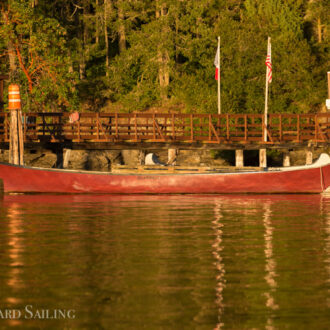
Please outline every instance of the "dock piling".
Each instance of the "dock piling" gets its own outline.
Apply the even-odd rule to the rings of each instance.
[[[176,160],[178,152],[177,149],[168,149],[168,160],[167,164],[170,165],[176,165]]]
[[[313,150],[312,148],[308,148],[307,150],[306,148],[306,165],[311,165],[313,162]]]
[[[267,150],[265,149],[259,149],[259,166],[262,167],[267,167]]]
[[[243,149],[237,149],[239,150],[235,150],[235,166],[238,167],[244,167],[244,156]]]
[[[289,167],[290,165],[290,155],[289,151],[284,151],[283,154],[283,167]]]
[[[22,123],[21,102],[19,88],[19,86],[15,84],[11,84],[9,87],[9,96],[8,101],[9,103],[8,108],[10,111],[10,143],[9,158],[9,162],[16,165],[24,165],[24,140]]]
[[[63,164],[63,168],[65,169],[69,167],[69,162],[71,154],[71,149],[66,149],[64,153]]]

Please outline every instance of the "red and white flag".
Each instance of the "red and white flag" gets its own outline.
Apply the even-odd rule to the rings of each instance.
[[[218,80],[220,67],[219,58],[219,53],[220,51],[219,46],[218,46],[214,62],[215,68],[216,66],[215,75],[215,79]]]
[[[272,81],[272,70],[271,53],[271,44],[269,44],[268,49],[266,60],[266,62],[265,63],[268,70],[267,71],[267,75],[268,83],[271,83]]]

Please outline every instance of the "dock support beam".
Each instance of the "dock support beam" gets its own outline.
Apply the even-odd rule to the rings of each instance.
[[[239,150],[235,150],[235,166],[238,167],[244,167],[244,154],[242,149],[237,149]]]
[[[9,163],[17,165],[24,165],[24,140],[22,122],[21,102],[20,95],[20,87],[16,84],[10,84],[8,88],[8,108],[10,111],[10,131],[9,154]]]
[[[284,151],[283,154],[283,167],[289,167],[290,165],[290,155],[289,151]]]
[[[176,160],[178,152],[178,150],[176,149],[168,149],[168,158],[167,165],[174,165],[172,166],[176,165]]]
[[[138,158],[139,164],[139,165],[143,165],[145,164],[145,160],[146,154],[145,150],[139,150]]]
[[[9,159],[9,163],[17,165],[24,165],[24,148],[22,124],[22,119],[21,110],[16,109],[14,110],[10,110],[10,136]]]
[[[311,165],[313,162],[313,150],[312,148],[308,148],[307,150],[306,148],[306,165]]]
[[[267,150],[265,149],[259,149],[259,167],[267,167]]]
[[[65,169],[69,167],[69,162],[71,154],[71,149],[65,149],[64,153],[63,164],[63,168]]]

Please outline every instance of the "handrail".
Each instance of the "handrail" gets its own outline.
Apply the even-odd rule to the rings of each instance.
[[[79,121],[75,123],[69,123],[69,113],[25,113],[23,117],[24,125],[24,136],[25,142],[60,142],[69,140],[73,142],[103,142],[107,141],[112,143],[129,142],[205,143],[227,144],[231,143],[250,144],[270,144],[316,142],[330,142],[330,113],[306,114],[268,114],[268,126],[264,128],[264,116],[260,114],[201,114],[133,113],[129,114],[117,113],[81,113]],[[0,112],[0,142],[9,142],[10,114],[6,112]]]

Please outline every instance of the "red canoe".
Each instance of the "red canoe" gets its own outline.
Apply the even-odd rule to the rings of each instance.
[[[313,165],[282,168],[274,168],[263,171],[251,171],[228,173],[195,173],[183,174],[179,173],[149,174],[117,174],[106,172],[95,172],[36,168],[12,165],[0,163],[0,177],[3,181],[5,192],[12,192],[33,193],[37,192],[48,193],[101,193],[124,194],[190,194],[255,193],[320,193],[326,190],[330,185],[330,156],[324,153]]]

